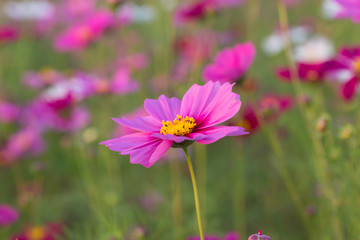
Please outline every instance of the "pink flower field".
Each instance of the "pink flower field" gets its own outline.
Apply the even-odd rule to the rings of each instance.
[[[25,0],[1,0],[0,8],[0,240],[305,240],[357,240],[360,235],[360,133],[357,127],[360,123],[360,0]]]

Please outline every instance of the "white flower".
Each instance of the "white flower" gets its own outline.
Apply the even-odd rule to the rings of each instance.
[[[133,3],[128,3],[123,5],[120,9],[118,14],[120,19],[126,19],[127,21],[136,22],[149,22],[153,21],[156,17],[156,12],[155,8],[149,5],[144,5],[140,6]]]
[[[334,52],[334,48],[333,44],[330,40],[325,37],[321,36],[315,36],[302,44],[295,47],[294,54],[294,59],[299,62],[312,63],[327,61],[328,60],[333,56]]]
[[[14,1],[6,2],[3,6],[2,10],[5,16],[13,20],[21,21],[24,20],[45,20],[51,18],[55,13],[55,9],[54,5],[47,1],[42,0],[32,1]]]
[[[333,19],[341,9],[341,6],[334,0],[324,0],[322,4],[322,15],[327,19]]]
[[[265,53],[269,55],[273,55],[277,54],[283,50],[284,50],[286,42],[283,37],[283,34],[278,30],[277,30],[263,40],[262,44],[262,48]],[[299,44],[304,42],[309,37],[310,33],[310,31],[308,27],[304,26],[295,26],[297,27],[293,27],[289,30],[291,42],[294,44]]]

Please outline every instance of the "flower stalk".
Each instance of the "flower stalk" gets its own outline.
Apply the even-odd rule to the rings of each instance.
[[[188,164],[192,182],[194,193],[194,197],[196,210],[198,225],[200,237],[201,240],[204,240],[204,235],[203,231],[201,218],[200,207],[199,201],[198,192],[195,175],[190,157],[189,156],[187,148],[183,148]]]

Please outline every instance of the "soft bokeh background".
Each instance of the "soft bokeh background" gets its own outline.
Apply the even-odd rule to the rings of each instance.
[[[75,101],[61,116],[67,119],[75,107],[86,108],[90,118],[77,126],[60,129],[53,127],[41,128],[38,133],[43,142],[42,149],[33,154],[31,145],[35,140],[26,135],[18,140],[19,154],[9,160],[0,155],[0,204],[11,205],[19,212],[19,219],[10,226],[0,226],[0,239],[12,239],[16,234],[55,222],[62,231],[55,239],[147,239],[151,240],[182,239],[198,234],[191,182],[183,152],[173,149],[161,160],[149,169],[129,163],[129,158],[110,151],[98,143],[113,137],[116,125],[111,119],[134,111],[143,104],[144,98],[156,98],[161,94],[180,97],[194,83],[203,84],[202,70],[221,49],[251,40],[256,45],[256,59],[245,77],[233,89],[241,95],[242,107],[232,124],[238,124],[247,105],[255,105],[264,95],[271,94],[292,97],[293,106],[274,120],[251,132],[250,136],[225,138],[211,145],[192,144],[190,151],[195,166],[200,194],[200,200],[206,233],[222,236],[231,231],[237,231],[243,240],[259,229],[274,239],[338,239],[333,232],[335,218],[339,221],[343,239],[357,239],[359,235],[359,180],[354,178],[359,172],[358,118],[358,98],[344,102],[338,94],[339,82],[325,82],[301,85],[310,104],[299,107],[292,84],[279,80],[275,73],[276,68],[287,64],[284,50],[269,55],[268,51],[275,51],[280,42],[266,43],[266,39],[280,27],[276,0],[248,0],[231,7],[207,12],[203,18],[179,25],[174,23],[174,12],[183,1],[170,0],[142,1],[46,1],[34,0],[14,1],[2,0],[0,4],[0,32],[7,27],[14,31],[11,35],[0,34],[0,102],[10,102],[19,107],[21,113],[10,122],[0,121],[0,148],[4,149],[12,135],[24,129],[24,123],[31,118],[38,120],[44,117],[41,111],[34,114],[32,104],[54,85],[54,75],[61,74],[61,82],[76,78],[93,83],[100,82],[90,94]],[[286,1],[290,27],[304,27],[294,38],[293,47],[300,45],[316,36],[321,36],[329,41],[331,58],[341,46],[353,46],[359,44],[360,26],[349,20],[334,19],[321,0]],[[64,30],[87,18],[94,9],[108,12],[112,17],[112,23],[92,41],[81,49],[60,50],[54,42]],[[314,135],[320,145],[328,167],[325,172],[336,198],[334,203],[325,196],[323,183],[317,177],[324,171],[317,169],[314,159],[318,157],[312,139]],[[289,177],[303,205],[300,210],[289,192],[285,176]],[[120,81],[119,91],[111,91],[115,86],[110,84],[119,69],[125,69]],[[30,73],[34,74],[40,85],[37,89],[25,85]],[[136,82],[134,90],[127,90],[127,81]],[[302,116],[301,109],[305,109],[310,117],[307,122]],[[326,129],[319,131],[319,119],[325,121]],[[351,137],[344,137],[339,133],[349,129]],[[52,90],[49,98],[58,96],[60,90]],[[79,6],[80,12],[70,13],[73,6]],[[31,240],[46,239],[34,236]],[[307,231],[304,222],[311,226]],[[28,108],[31,115],[24,114]]]

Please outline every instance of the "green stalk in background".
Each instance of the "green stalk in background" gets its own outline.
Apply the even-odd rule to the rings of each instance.
[[[200,237],[201,240],[204,240],[204,236],[201,218],[200,208],[198,192],[195,175],[190,157],[189,156],[188,151],[186,147],[183,148],[183,149],[186,156],[191,177],[194,193],[194,197],[196,210],[198,225]]]
[[[315,167],[315,173],[319,180],[324,190],[324,192],[329,201],[331,209],[331,218],[332,230],[337,240],[344,240],[342,231],[338,213],[338,201],[335,193],[331,186],[330,180],[328,174],[328,165],[324,148],[323,148],[322,144],[312,129],[313,121],[308,111],[304,107],[300,105],[300,109],[313,146],[315,155],[313,159]],[[289,30],[288,19],[286,7],[282,0],[277,0],[277,6],[281,30],[282,30],[284,41],[285,39],[285,50],[287,63],[289,68],[291,72],[293,88],[297,97],[303,96],[304,91],[303,91],[297,72],[297,68],[292,56],[293,56]]]

